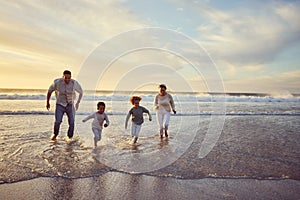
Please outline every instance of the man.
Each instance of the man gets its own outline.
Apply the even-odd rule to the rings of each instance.
[[[60,124],[61,124],[64,113],[66,113],[67,114],[69,126],[68,131],[68,136],[70,140],[73,136],[74,132],[75,120],[75,109],[77,110],[83,94],[83,91],[80,85],[76,80],[72,79],[71,78],[71,72],[67,70],[66,69],[63,73],[63,77],[58,79],[54,80],[53,84],[49,87],[47,95],[47,98],[46,107],[48,111],[50,108],[50,104],[49,102],[52,92],[55,91],[56,97],[55,121],[54,126],[54,134],[52,138],[50,139],[55,141],[57,136],[59,132]],[[76,103],[74,108],[74,100],[76,99],[76,95],[75,91],[80,94],[79,95],[79,96]]]

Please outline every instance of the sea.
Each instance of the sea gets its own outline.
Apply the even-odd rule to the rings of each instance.
[[[254,179],[264,180],[285,179],[300,180],[300,94],[210,93],[171,93],[175,102],[177,113],[171,115],[169,130],[169,138],[160,139],[153,102],[156,92],[139,92],[134,94],[130,92],[96,91],[85,91],[79,108],[76,113],[76,124],[74,136],[71,140],[66,138],[68,126],[67,116],[64,116],[57,142],[51,142],[50,138],[53,132],[55,104],[55,94],[51,98],[51,107],[49,112],[46,108],[46,96],[47,90],[25,89],[0,89],[0,184],[12,183],[42,177],[82,178],[99,176],[111,172],[172,178],[177,179],[201,179],[205,178]],[[131,143],[130,127],[125,130],[125,117],[132,106],[129,101],[130,95],[138,95],[142,97],[140,104],[148,109],[153,117],[151,122],[146,114],[137,145]],[[102,138],[95,150],[93,146],[93,133],[91,127],[91,120],[84,123],[82,119],[92,113],[97,111],[96,106],[99,101],[105,102],[110,125],[102,130]]]

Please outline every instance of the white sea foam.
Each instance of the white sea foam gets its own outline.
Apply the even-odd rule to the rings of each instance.
[[[213,106],[218,105],[219,102],[226,107],[226,115],[300,115],[300,95],[284,94],[272,94],[274,95],[265,94],[227,93],[229,94],[191,93],[172,93],[176,106],[177,116],[195,116],[224,115],[224,113],[213,110]],[[48,112],[45,107],[46,96],[45,91],[5,91],[0,91],[0,115],[53,115],[55,104],[55,95],[52,95],[51,100],[51,108]],[[91,93],[93,92],[85,92],[78,111],[76,115],[87,115],[96,110],[96,102],[103,101],[107,104],[106,112],[110,115],[126,115],[131,105],[129,101],[130,92],[115,93],[101,92]],[[153,107],[153,103],[156,93],[152,92],[145,92],[139,94],[142,98],[141,104],[150,110],[154,115]]]
[[[225,102],[223,101],[230,102],[300,102],[300,96],[292,96],[294,95],[286,96],[269,96],[271,95],[263,96],[259,96],[254,94],[253,96],[249,95],[210,95],[189,95],[173,94],[174,99],[181,102]],[[129,101],[129,96],[125,95],[92,95],[88,94],[83,96],[83,101]],[[25,94],[0,94],[0,100],[46,100],[46,94],[32,94],[31,95]],[[155,96],[156,95],[142,95],[143,101],[152,102]],[[52,95],[51,99],[54,100],[56,96]]]

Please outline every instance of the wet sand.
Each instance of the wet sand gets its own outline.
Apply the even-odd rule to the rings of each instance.
[[[161,200],[172,199],[263,199],[300,199],[300,181],[288,179],[278,180],[235,179],[206,178],[202,179],[178,179],[167,177],[160,177],[141,175],[135,175],[117,172],[108,172],[106,174],[96,177],[74,179],[57,177],[58,178],[48,178],[46,177],[13,183],[0,185],[0,199],[6,200],[21,199],[77,199],[154,199]]]

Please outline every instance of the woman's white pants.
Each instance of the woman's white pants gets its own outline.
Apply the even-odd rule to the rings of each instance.
[[[168,127],[170,119],[170,112],[163,110],[158,110],[156,114],[157,120],[159,126],[160,132],[160,134],[164,134],[162,133],[163,131],[163,129],[168,130]]]

